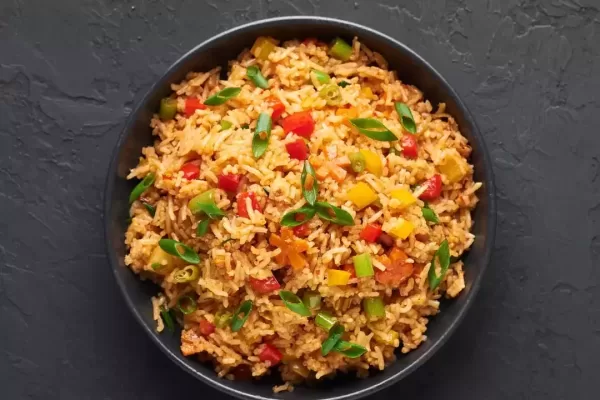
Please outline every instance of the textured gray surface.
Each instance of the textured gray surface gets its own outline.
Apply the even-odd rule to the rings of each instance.
[[[498,189],[499,222],[495,253],[476,304],[452,339],[421,369],[402,382],[371,398],[532,399],[597,399],[597,376],[600,369],[600,134],[600,5],[592,0],[518,1],[512,0],[383,0],[375,1],[311,0],[282,2],[266,0],[145,1],[3,0],[0,6],[0,368],[2,399],[158,399],[194,396],[226,398],[182,372],[155,348],[128,312],[111,275],[104,252],[101,202],[106,168],[116,139],[132,106],[171,62],[197,43],[222,30],[264,17],[298,14],[331,16],[366,24],[405,42],[433,64],[455,87],[477,119],[493,157]]]

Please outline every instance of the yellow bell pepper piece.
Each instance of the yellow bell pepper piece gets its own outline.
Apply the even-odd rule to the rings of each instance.
[[[376,99],[376,97],[373,93],[371,88],[369,87],[365,87],[361,88],[361,95],[369,99]]]
[[[416,199],[410,191],[406,189],[396,189],[391,191],[391,196],[393,199],[397,199],[400,203],[400,207],[398,208],[405,208],[415,203]]]
[[[349,272],[341,270],[333,269],[328,269],[327,272],[328,286],[341,286],[347,284],[351,276]]]
[[[359,210],[378,200],[378,196],[369,185],[363,182],[359,182],[353,187],[348,191],[347,198],[354,203],[354,204]]]
[[[268,59],[269,54],[273,51],[275,47],[277,42],[273,38],[267,37],[260,37],[256,39],[256,40],[250,52],[257,58],[264,61]]]
[[[394,331],[387,332],[373,331],[375,332],[375,336],[374,337],[376,341],[377,342],[381,344],[388,345],[394,345],[395,341],[399,338],[399,336],[398,332]]]
[[[438,165],[438,168],[441,173],[445,175],[448,180],[452,183],[458,182],[467,174],[468,170],[468,166],[466,162],[455,149],[450,149],[452,150],[447,150],[445,154]]]
[[[167,253],[161,248],[157,245],[152,252],[148,261],[148,266],[146,269],[151,271],[155,273],[163,275],[169,273],[175,267],[176,261],[175,257]]]
[[[381,176],[383,169],[383,165],[379,156],[375,153],[371,151],[367,150],[360,150],[360,152],[365,158],[365,167],[367,171],[377,176]]]
[[[414,229],[414,225],[409,221],[402,218],[398,218],[398,220],[394,226],[390,229],[385,231],[394,237],[404,240],[409,236]]]

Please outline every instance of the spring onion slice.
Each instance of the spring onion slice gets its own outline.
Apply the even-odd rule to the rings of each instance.
[[[175,116],[177,112],[177,100],[173,98],[163,98],[160,103],[159,112],[159,118],[164,121],[172,120]]]
[[[160,313],[165,325],[170,332],[174,332],[175,326],[175,325],[171,312],[168,308],[165,308],[161,309]]]
[[[266,152],[271,134],[272,124],[271,116],[267,113],[261,113],[258,119],[254,135],[252,141],[252,153],[255,158],[259,158]]]
[[[225,120],[222,120],[220,121],[221,131],[230,129],[233,125],[233,123],[229,121]]]
[[[141,196],[147,189],[151,187],[155,180],[155,173],[150,172],[136,185],[130,194],[129,199],[129,204],[131,204]]]
[[[316,213],[320,218],[338,225],[346,226],[350,226],[354,225],[354,221],[350,213],[338,207],[332,205],[326,202],[316,202],[315,205]]]
[[[326,73],[325,72],[313,69],[310,73],[310,75],[311,81],[316,88],[317,88],[325,84],[328,84],[331,80],[330,76]]]
[[[325,100],[327,105],[332,106],[337,106],[341,104],[342,100],[341,92],[338,86],[334,84],[328,84],[324,86],[319,90],[319,96]]]
[[[188,206],[189,210],[194,214],[204,213],[208,218],[213,219],[217,219],[222,217],[226,214],[222,210],[218,208],[214,199],[214,188],[196,196],[189,201]]]
[[[329,331],[328,337],[322,344],[321,351],[322,349],[322,355],[325,356],[331,352],[334,348],[340,339],[344,332],[344,327],[339,324],[335,324]]]
[[[326,312],[320,312],[316,315],[315,319],[315,323],[320,327],[326,331],[329,332],[331,329],[336,323],[336,318]]]
[[[357,358],[361,356],[367,352],[366,348],[360,345],[342,340],[339,340],[334,347],[334,351],[340,353],[349,358]]]
[[[369,118],[357,118],[353,119],[350,119],[350,123],[362,134],[372,139],[380,141],[395,141],[398,139],[390,130],[386,128],[384,124],[379,121],[375,119]]]
[[[385,306],[382,298],[378,297],[374,297],[370,298],[364,298],[362,304],[363,302],[363,308],[368,317],[380,318],[385,316]]]
[[[142,203],[152,217],[154,217],[156,212],[156,208],[150,204],[146,202],[144,202]]]
[[[215,106],[224,104],[228,100],[232,98],[237,96],[241,92],[241,88],[234,87],[230,87],[222,90],[206,99],[204,103],[206,105]]]
[[[308,291],[303,294],[303,303],[311,310],[317,309],[320,308],[322,299],[320,294],[317,292],[315,292]]]
[[[267,80],[262,74],[259,68],[258,67],[253,65],[253,66],[248,66],[246,76],[258,87],[264,89],[268,89],[269,85]]]
[[[340,38],[336,38],[333,42],[330,48],[329,54],[335,58],[343,61],[347,61],[351,56],[353,51],[351,46],[346,42]]]
[[[435,212],[431,209],[427,203],[425,203],[425,206],[420,210],[422,210],[422,214],[425,220],[431,222],[435,224],[439,223],[439,219]]]
[[[247,300],[242,302],[232,317],[230,323],[231,330],[234,332],[238,332],[243,326],[247,320],[253,308],[253,304],[251,300]]]
[[[288,309],[302,316],[308,317],[312,315],[310,311],[298,296],[292,292],[288,291],[280,291],[279,293],[280,297]]]
[[[314,169],[307,159],[304,163],[303,169],[301,175],[301,179],[302,193],[308,204],[314,206],[318,195],[318,191],[319,187],[315,171]]]
[[[400,122],[405,130],[412,134],[416,134],[417,130],[416,125],[414,118],[410,109],[406,104],[399,102],[395,103],[395,108],[400,118]]]
[[[372,263],[371,257],[368,253],[364,253],[353,257],[353,261],[356,274],[357,277],[368,277],[374,275],[374,271]]]
[[[356,152],[349,155],[352,170],[356,173],[360,173],[364,171],[366,163],[365,155],[360,152]]]
[[[291,211],[285,214],[282,218],[280,222],[281,226],[295,227],[303,224],[313,218],[316,213],[316,211],[313,207],[309,206],[304,206],[296,210]]]
[[[232,316],[232,314],[228,312],[224,311],[218,311],[215,315],[215,325],[217,328],[221,328],[221,329],[225,327],[230,323]]]
[[[191,264],[197,264],[201,261],[198,253],[188,246],[172,239],[161,239],[158,243],[161,249],[170,254],[178,257]]]
[[[433,290],[440,284],[446,273],[449,267],[450,263],[450,255],[448,241],[444,240],[436,252],[431,262],[431,267],[430,267],[428,276],[430,289]],[[439,260],[440,270],[440,276],[436,275],[436,259]]]
[[[180,298],[179,297],[177,304],[180,311],[185,315],[191,314],[192,313],[197,310],[197,304],[195,300],[191,297],[187,295]]]
[[[208,231],[210,220],[208,219],[204,219],[199,222],[196,229],[196,236],[199,237],[204,236]]]
[[[174,273],[172,278],[175,283],[185,283],[194,281],[199,278],[199,268],[195,265],[189,265],[179,270]]]

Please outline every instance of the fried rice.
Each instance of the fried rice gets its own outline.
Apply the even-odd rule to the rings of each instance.
[[[267,56],[258,53],[256,46],[229,63],[226,80],[219,69],[189,73],[183,82],[171,85],[178,112],[172,119],[155,116],[151,122],[155,145],[143,148],[139,163],[130,173],[128,179],[156,176],[154,182],[130,207],[131,222],[124,237],[128,250],[124,262],[142,278],[154,280],[163,289],[152,301],[158,331],[164,331],[168,309],[181,326],[181,352],[212,361],[219,376],[234,379],[280,372],[284,384],[274,390],[292,390],[294,384],[352,370],[365,377],[370,369],[382,370],[398,355],[412,351],[425,341],[428,319],[440,311],[440,298],[458,296],[465,286],[461,256],[473,243],[471,212],[477,202],[476,191],[482,184],[473,181],[473,166],[468,163],[471,148],[452,116],[446,113],[444,104],[430,105],[418,88],[401,82],[382,56],[353,39],[350,57],[344,61],[332,56],[329,46],[316,40],[278,42],[268,38],[273,45]],[[291,157],[288,145],[301,139],[307,143],[308,160],[317,172],[319,200],[341,208],[351,216],[354,225],[339,225],[317,215],[304,224],[303,233],[281,224],[284,214],[307,205],[300,179],[305,162]],[[410,134],[395,109],[395,103],[407,104],[416,126],[416,157],[409,157],[402,141],[377,141],[361,133],[348,119],[371,118],[379,121],[399,139]],[[336,350],[323,355],[322,345],[329,335],[311,316],[326,309],[344,329],[343,339],[365,348],[364,354],[353,359]],[[165,237],[184,243],[200,255],[196,276],[186,283],[176,279],[190,263],[156,249]],[[197,227],[207,216],[190,211],[189,200],[214,188],[214,204],[226,215],[209,220],[205,235]],[[274,119],[266,152],[257,159],[252,152],[253,137],[260,113],[272,114],[278,109],[281,115]],[[302,296],[309,291],[321,301],[308,318],[288,308],[278,294],[282,289]],[[310,72],[316,70],[328,74],[342,97],[334,107],[321,97]],[[308,110],[315,127],[309,135],[300,135],[283,128],[287,117]],[[432,259],[445,240],[452,260],[447,271],[440,270],[441,258],[433,275],[443,274],[437,287],[431,288]],[[220,323],[248,299],[254,307],[240,330],[233,332],[230,323]],[[241,92],[221,105],[203,107],[202,102],[222,89],[232,87],[241,88]],[[375,271],[371,276],[356,277],[352,257],[368,253]],[[348,160],[353,153],[375,154],[374,167],[357,172]],[[364,311],[364,298],[382,298],[385,314],[376,318]],[[375,201],[358,207],[352,190],[358,185],[375,193]],[[437,174],[443,186],[437,198],[424,202],[427,183]],[[259,88],[246,74],[250,66],[257,66],[268,81],[268,89]],[[221,176],[238,177],[236,193],[222,189]],[[332,271],[344,271],[347,281],[331,285]],[[254,283],[270,281],[281,289],[268,291]],[[379,232],[379,239],[364,236],[367,225]],[[179,313],[182,298],[196,305]],[[289,252],[294,252],[303,262],[292,267]],[[393,231],[399,222],[405,223],[403,233]],[[424,218],[424,209],[430,209],[436,218]],[[191,174],[183,165],[196,165]],[[272,357],[264,356],[268,347]]]

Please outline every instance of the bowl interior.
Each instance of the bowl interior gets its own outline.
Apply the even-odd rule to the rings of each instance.
[[[495,227],[495,210],[492,172],[486,150],[476,126],[465,107],[444,79],[428,64],[412,51],[394,40],[371,29],[343,21],[311,17],[286,17],[252,23],[223,33],[201,44],[178,60],[153,87],[132,114],[116,148],[109,172],[105,197],[105,226],[108,251],[114,273],[129,306],[148,334],[178,364],[189,372],[216,387],[238,397],[267,399],[276,398],[297,399],[308,397],[315,399],[355,398],[364,396],[404,377],[429,357],[448,337],[470,304],[479,285],[480,279],[489,259]],[[384,56],[403,82],[412,84],[421,89],[434,106],[440,102],[446,102],[448,112],[455,117],[463,133],[474,147],[471,161],[475,167],[475,180],[485,183],[479,192],[480,201],[473,215],[475,241],[466,258],[466,288],[459,298],[442,303],[442,313],[431,319],[427,334],[429,339],[416,350],[406,355],[398,354],[398,359],[382,371],[375,372],[367,379],[352,379],[353,375],[340,377],[312,386],[297,386],[294,392],[276,395],[272,394],[272,385],[278,381],[274,377],[255,382],[230,381],[217,378],[211,365],[180,355],[178,334],[155,334],[150,301],[150,297],[158,292],[158,287],[141,281],[124,264],[123,260],[126,250],[123,241],[128,215],[128,196],[135,183],[124,178],[137,163],[142,147],[153,144],[149,122],[161,99],[170,93],[170,84],[181,81],[189,71],[205,71],[220,65],[226,72],[228,60],[235,59],[242,50],[251,46],[255,38],[266,34],[281,39],[313,37],[328,41],[337,36],[350,40],[356,35],[366,45]]]

